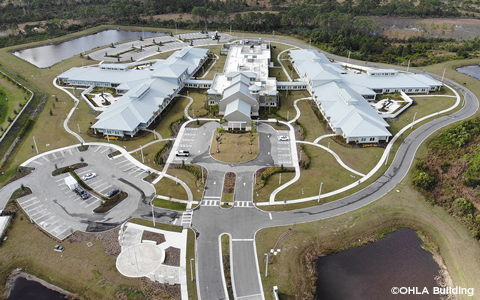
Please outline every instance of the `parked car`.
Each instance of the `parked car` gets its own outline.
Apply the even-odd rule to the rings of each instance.
[[[278,136],[278,140],[281,141],[289,141],[289,137],[287,136]]]
[[[85,191],[82,191],[81,190],[80,195],[84,200],[89,198],[90,196],[90,194]]]
[[[91,179],[97,176],[97,174],[95,173],[89,173],[85,175],[82,177],[82,180],[86,181],[87,180]]]
[[[55,245],[54,250],[54,251],[59,252],[63,252],[64,249],[65,248],[59,245]]]
[[[184,150],[177,150],[176,152],[176,156],[184,156],[188,157],[190,155],[189,152],[190,151]]]
[[[120,192],[118,189],[112,189],[114,190],[110,190],[106,195],[109,199],[110,198],[114,196]]]

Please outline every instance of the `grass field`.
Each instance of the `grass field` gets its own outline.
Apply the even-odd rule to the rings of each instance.
[[[306,141],[312,142],[318,137],[326,134],[324,127],[320,122],[314,112],[310,106],[309,101],[311,100],[303,100],[296,103],[301,112],[301,117],[297,120],[305,127],[307,131],[305,137]]]
[[[0,136],[6,131],[10,123],[8,119],[14,120],[17,115],[15,112],[15,110],[18,114],[21,110],[23,105],[27,102],[31,95],[31,93],[20,88],[17,85],[10,81],[0,73]]]
[[[195,258],[196,260],[195,251],[195,233],[192,229],[188,229],[187,240],[187,249],[186,258],[187,266],[186,270],[187,276],[188,299],[193,300],[198,299],[196,283],[197,282],[196,273],[196,267],[195,262],[196,264]],[[192,268],[189,267],[188,264],[192,264]],[[191,272],[193,270],[193,277]],[[193,278],[193,282],[192,279]]]
[[[286,189],[279,192],[276,196],[276,201],[281,201],[301,198],[319,195],[320,182],[323,182],[322,193],[323,194],[333,191],[350,184],[359,179],[359,176],[351,173],[345,169],[326,151],[318,147],[310,145],[305,145],[305,149],[311,154],[311,163],[309,168],[301,172],[300,179]],[[325,202],[325,199],[320,200]]]
[[[448,108],[455,104],[456,98],[452,97],[448,97],[438,96],[433,97],[429,96],[430,97],[412,97],[414,104],[399,116],[397,121],[391,122],[389,123],[390,125],[389,129],[393,136],[404,127],[413,121],[413,118],[416,112],[416,120],[421,118],[430,114],[438,112]],[[463,96],[461,98],[463,101]]]
[[[208,90],[204,89],[196,89],[190,88],[183,91],[183,95],[187,95],[187,91],[188,91],[188,95],[194,100],[188,111],[188,113],[192,118],[193,116],[194,118],[192,108],[195,112],[195,116],[196,118],[203,117],[208,117],[206,116],[209,112],[209,110],[205,109],[205,97],[207,97],[203,94]]]
[[[157,222],[156,221],[155,226],[153,226],[153,222],[152,220],[148,220],[137,218],[133,218],[128,220],[129,222],[137,224],[144,226],[155,228],[162,230],[177,232],[182,232],[183,228],[182,226],[168,224]]]
[[[290,120],[294,119],[296,115],[296,111],[294,106],[293,104],[295,100],[311,96],[305,91],[290,91],[288,92],[286,97],[284,92],[283,90],[280,94],[281,100],[280,98],[281,104],[280,108],[277,112],[277,114],[281,116],[282,118],[287,119],[287,115],[289,120]],[[303,101],[298,101],[301,102]]]
[[[167,174],[174,176],[186,183],[187,185],[190,189],[193,195],[193,200],[200,201],[203,194],[203,191],[204,187],[201,181],[201,178],[197,183],[196,177],[194,174],[184,169],[178,169],[170,168],[172,169],[168,169]]]
[[[185,190],[182,185],[176,183],[174,180],[164,177],[157,183],[155,185],[157,195],[159,195],[171,198],[182,200],[188,200],[188,196],[186,191]]]
[[[280,179],[280,174],[275,174],[270,177],[264,187],[254,193],[253,200],[254,198],[254,202],[268,202],[270,197],[270,194],[278,187],[294,178],[295,174],[294,172],[291,172],[287,173],[282,173],[281,176],[281,182]]]
[[[258,133],[253,133],[254,140],[252,141],[252,145],[249,145],[250,141],[250,133],[245,133],[239,134],[224,132],[221,136],[221,144],[218,144],[217,139],[212,139],[212,143],[210,149],[210,153],[212,157],[218,160],[223,162],[234,163],[246,162],[251,160],[257,156],[258,154],[259,143],[258,138]],[[215,152],[218,148],[219,153]]]
[[[8,232],[8,241],[4,243],[0,249],[0,279],[2,283],[0,291],[3,295],[6,280],[12,270],[18,268],[66,290],[80,295],[84,298],[93,299],[114,299],[117,291],[130,288],[132,292],[140,290],[139,279],[122,276],[116,269],[116,260],[105,254],[102,243],[92,239],[93,246],[88,248],[87,243],[69,243],[65,242],[59,243],[51,239],[37,229],[28,221],[28,217],[20,213],[15,218],[13,227]],[[61,253],[56,252],[52,249],[57,243],[66,249]],[[72,269],[76,271],[72,277]]]
[[[153,200],[153,204],[155,207],[159,207],[173,210],[180,211],[185,211],[187,206],[185,203],[181,203],[173,201],[164,200],[162,199],[156,198]]]

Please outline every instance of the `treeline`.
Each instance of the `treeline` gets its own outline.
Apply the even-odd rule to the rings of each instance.
[[[316,0],[298,1],[274,0],[270,2],[271,7],[250,4],[246,1],[238,0],[215,1],[197,0],[179,0],[175,1],[165,0],[146,1],[128,0],[88,0],[84,1],[64,0],[34,0],[14,1],[0,0],[0,29],[14,28],[18,23],[59,19],[78,19],[88,22],[119,20],[127,21],[131,23],[139,23],[143,19],[155,15],[173,13],[195,13],[195,8],[200,8],[198,15],[203,18],[226,15],[237,12],[256,10],[263,10],[282,11],[280,22],[293,23],[300,25],[312,24],[319,13],[336,12],[350,14],[355,16],[370,15],[386,16],[453,17],[461,15],[452,0],[446,2],[439,0],[393,0],[385,3],[379,0],[346,0],[340,3],[335,0]],[[228,18],[224,20],[229,23]]]

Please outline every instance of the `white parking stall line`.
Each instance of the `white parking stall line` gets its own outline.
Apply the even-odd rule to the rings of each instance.
[[[66,186],[61,189],[63,191],[69,187],[67,186]]]
[[[94,152],[96,152],[103,146],[98,146]]]
[[[288,145],[291,143],[289,142],[283,141],[279,141],[278,144],[281,145]]]
[[[104,194],[104,190],[105,191],[111,188],[113,185],[110,185],[104,188],[99,192],[102,194]]]
[[[99,179],[101,180],[98,180],[94,182],[89,184],[90,187],[94,188],[98,185],[96,184],[102,184],[103,180],[104,179]]]
[[[51,153],[54,158],[54,159],[58,159],[57,158],[55,154],[55,152],[53,152]]]
[[[72,154],[73,156],[73,153],[71,149],[72,148],[68,148],[67,150],[71,156]]]
[[[55,221],[50,224],[50,225],[54,226],[55,225],[59,222],[60,222],[61,219],[59,218],[58,217]]]
[[[75,194],[73,194],[68,197],[70,198],[78,195]]]
[[[107,152],[109,148],[107,147],[106,149],[101,152],[102,153],[106,152],[106,150]]]
[[[120,167],[120,169],[129,168],[133,166],[135,166],[135,165],[129,162],[129,163],[125,165]]]
[[[99,185],[97,185],[93,188],[95,189],[98,189],[100,187],[108,184],[108,182],[104,182]],[[92,186],[91,186],[92,188],[94,187]]]
[[[283,151],[288,150],[286,151],[290,151],[290,147],[285,147],[287,148],[283,147],[285,148],[278,148],[278,150]]]
[[[34,200],[38,198],[37,197],[33,197],[28,200],[22,201],[21,202],[19,201],[21,205],[25,204],[26,203]]]
[[[287,154],[281,153],[280,152],[279,157],[287,157],[291,155],[290,153]]]
[[[127,174],[130,175],[134,173],[140,171],[138,170],[142,170],[139,168],[135,168],[131,169],[132,171]]]
[[[142,172],[133,177],[135,178],[147,172],[143,170],[142,171]]]
[[[37,218],[33,217],[39,214],[42,213],[49,211],[45,208],[43,209],[38,211],[30,215],[30,217],[31,217],[35,219]]]
[[[61,151],[60,152],[64,159],[65,157],[65,155],[63,150]]]
[[[71,227],[69,227],[67,226],[65,229],[58,233],[57,234],[58,238],[59,237],[66,231]]]
[[[55,181],[55,182],[59,182],[62,181],[62,183],[67,176],[68,178],[68,175],[64,177]]]
[[[44,161],[46,162],[50,162],[50,161],[46,156],[42,156],[42,159],[46,160]]]
[[[36,201],[30,204],[23,206],[22,204],[22,208],[25,210],[27,210],[25,209],[40,202],[39,200]]]
[[[86,173],[90,173],[88,172],[92,171],[92,169],[89,169],[81,172],[77,172],[77,175],[82,175]]]
[[[40,165],[44,165],[43,164],[35,160],[33,162]]]
[[[98,202],[102,202],[98,199],[96,199],[96,200],[84,207],[87,208]]]
[[[115,164],[116,165],[129,161],[130,160],[126,159],[122,161]]]
[[[44,223],[48,224],[47,226],[47,228],[49,224],[50,226],[50,224],[47,223],[54,218],[57,216],[53,215],[47,219],[42,221]],[[37,220],[39,220],[38,218]]]
[[[41,204],[29,210],[26,210],[25,208],[25,210],[29,216],[40,209],[41,211],[42,207],[45,207]]]
[[[51,213],[52,212],[48,211],[47,212],[40,216],[35,218],[36,222],[39,222],[41,219],[46,217],[50,215]]]

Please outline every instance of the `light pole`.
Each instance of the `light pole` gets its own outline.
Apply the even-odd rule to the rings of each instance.
[[[442,78],[441,82],[443,83],[444,77],[446,71],[446,67],[443,72]]]
[[[142,163],[145,163],[143,153],[143,147],[144,146],[140,145],[141,154],[142,158]]]
[[[323,182],[321,182],[319,190],[318,202],[320,202],[321,193],[323,184]]]
[[[347,63],[349,63],[350,59],[351,50],[350,52],[349,50],[348,54],[348,58]]]
[[[282,175],[280,172],[279,177],[279,185],[281,185],[281,175]]]
[[[80,133],[81,133],[79,124],[77,124],[78,130],[80,135]]]
[[[190,259],[191,274],[191,281],[193,282],[194,281],[193,278],[193,272],[192,261],[195,259],[193,258]]]
[[[39,151],[36,143],[35,136],[33,136],[33,139],[37,154],[39,154]]]
[[[268,265],[269,253],[264,254],[266,255],[266,268],[265,277],[268,277]]]
[[[408,61],[407,72],[409,71],[410,61],[411,60]]]

